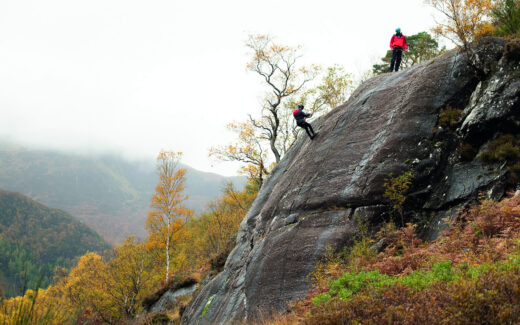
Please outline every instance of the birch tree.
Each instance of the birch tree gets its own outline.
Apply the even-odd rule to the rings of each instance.
[[[178,167],[179,161],[183,153],[162,151],[158,156],[157,161],[157,169],[159,173],[159,181],[154,194],[150,205],[151,211],[149,212],[146,226],[150,233],[148,241],[149,247],[164,248],[165,260],[165,279],[167,280],[170,274],[170,261],[172,245],[187,219],[193,215],[193,211],[187,208],[182,204],[188,197],[183,194],[186,170]]]

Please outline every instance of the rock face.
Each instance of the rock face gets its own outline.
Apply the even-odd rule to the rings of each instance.
[[[169,290],[165,292],[157,302],[156,302],[148,309],[147,313],[153,313],[162,312],[166,310],[170,309],[177,304],[180,297],[192,294],[197,288],[197,282],[189,286],[173,290]]]
[[[505,40],[490,38],[481,42],[477,51],[485,63],[484,77],[476,75],[467,64],[464,55],[453,51],[433,60],[396,73],[377,76],[364,83],[346,103],[314,123],[320,134],[313,142],[303,134],[274,170],[264,185],[252,207],[240,226],[235,248],[228,257],[224,270],[201,289],[183,314],[182,324],[231,323],[252,320],[260,310],[265,315],[284,311],[292,300],[303,298],[310,287],[309,274],[329,248],[339,250],[352,243],[360,219],[375,227],[388,216],[388,203],[383,197],[383,184],[389,173],[398,175],[410,170],[415,176],[405,204],[406,221],[426,223],[423,234],[427,238],[434,238],[438,232],[437,226],[442,218],[454,215],[456,210],[471,201],[482,191],[496,198],[503,196],[508,175],[505,164],[485,165],[472,154],[469,158],[461,153],[461,145],[469,145],[477,150],[501,133],[520,133],[520,65],[517,59],[503,56]],[[446,127],[439,126],[440,110],[449,107],[462,110],[462,116]]]

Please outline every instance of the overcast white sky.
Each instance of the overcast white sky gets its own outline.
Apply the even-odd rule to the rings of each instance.
[[[429,30],[434,24],[431,9],[420,0],[385,1],[366,0],[362,1],[324,0],[319,1],[273,0],[252,1],[244,0],[141,1],[123,0],[1,0],[0,5],[0,136],[34,145],[70,150],[107,151],[120,153],[133,157],[155,157],[161,149],[184,151],[184,163],[198,169],[228,175],[236,174],[237,165],[216,162],[207,157],[209,147],[230,142],[234,136],[224,128],[229,121],[242,120],[259,109],[259,100],[264,90],[257,76],[246,71],[247,52],[244,43],[250,33],[272,34],[281,43],[292,45],[302,44],[305,61],[327,66],[341,63],[350,73],[359,74],[370,68],[387,50],[390,37],[398,26],[408,35]]]

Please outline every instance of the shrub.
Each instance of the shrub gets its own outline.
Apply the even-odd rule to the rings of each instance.
[[[477,153],[477,150],[471,145],[467,143],[463,143],[456,149],[459,154],[462,161],[469,161],[473,160],[473,159]]]
[[[312,300],[315,305],[325,303],[333,297],[337,297],[344,300],[347,300],[359,292],[368,288],[380,288],[398,283],[411,287],[417,290],[421,290],[439,281],[452,281],[457,278],[455,271],[450,262],[446,262],[439,262],[434,265],[431,271],[419,270],[412,272],[408,275],[401,277],[394,277],[382,274],[378,270],[370,271],[352,272],[347,272],[337,279],[331,282],[329,292],[320,294]]]
[[[400,215],[402,224],[404,226],[403,205],[406,198],[405,194],[411,185],[414,177],[412,172],[408,171],[399,176],[395,177],[394,178],[391,172],[386,179],[383,185],[384,189],[383,197],[389,200],[391,204],[392,210],[392,216],[396,213]]]
[[[368,237],[364,237],[359,240],[355,242],[355,243],[350,249],[346,257],[348,264],[352,267],[357,267],[355,266],[361,267],[375,258],[377,254],[372,248],[372,245],[375,241]]]
[[[366,323],[419,324],[519,323],[520,319],[520,240],[520,195],[497,202],[485,200],[460,215],[459,221],[450,224],[450,230],[435,242],[427,244],[408,240],[414,237],[412,225],[398,230],[390,223],[378,233],[387,239],[387,249],[370,260],[363,260],[365,270],[359,270],[359,265],[345,265],[347,271],[329,282],[328,288],[313,292],[314,296],[311,303],[295,309],[304,324],[362,324]]]
[[[486,163],[500,163],[505,162],[511,177],[510,178],[510,183],[515,183],[518,179],[518,173],[520,170],[520,150],[517,139],[513,135],[507,134],[509,135],[504,135],[490,142],[485,150],[478,158]]]
[[[511,162],[515,162],[519,159],[520,155],[520,151],[516,144],[517,143],[516,139],[513,135],[507,134],[509,135],[504,135],[492,141],[488,144],[487,148],[478,158],[487,163],[493,163],[506,161]]]
[[[504,56],[508,59],[512,61],[519,61],[520,59],[520,39],[516,38],[517,39],[510,39],[506,42],[506,46],[504,52]]]
[[[443,109],[441,109],[438,124],[439,126],[451,128],[457,125],[462,115],[463,111],[464,110],[452,108],[449,104]]]
[[[432,273],[441,278],[451,279],[452,283],[444,280],[434,282],[422,290],[418,290],[401,282],[397,281],[386,286],[374,287],[348,299],[332,298],[325,303],[312,308],[310,313],[305,320],[305,324],[477,324],[490,324],[517,323],[520,319],[520,271],[518,267],[509,267],[506,271],[497,266],[475,279],[467,277],[461,278],[453,278],[452,273],[444,272],[453,269],[444,264],[439,264],[439,270]]]

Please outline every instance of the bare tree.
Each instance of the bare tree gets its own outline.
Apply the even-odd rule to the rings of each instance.
[[[276,162],[280,161],[282,155],[277,144],[280,130],[282,102],[286,98],[299,92],[307,83],[315,78],[320,68],[316,66],[304,67],[306,66],[297,67],[297,61],[301,58],[300,47],[295,48],[287,46],[276,44],[270,36],[266,35],[250,35],[246,45],[252,52],[252,56],[250,61],[247,65],[248,69],[260,75],[265,82],[269,89],[264,98],[260,118],[256,119],[250,116],[250,120],[253,126],[261,132],[262,137],[268,141]]]

